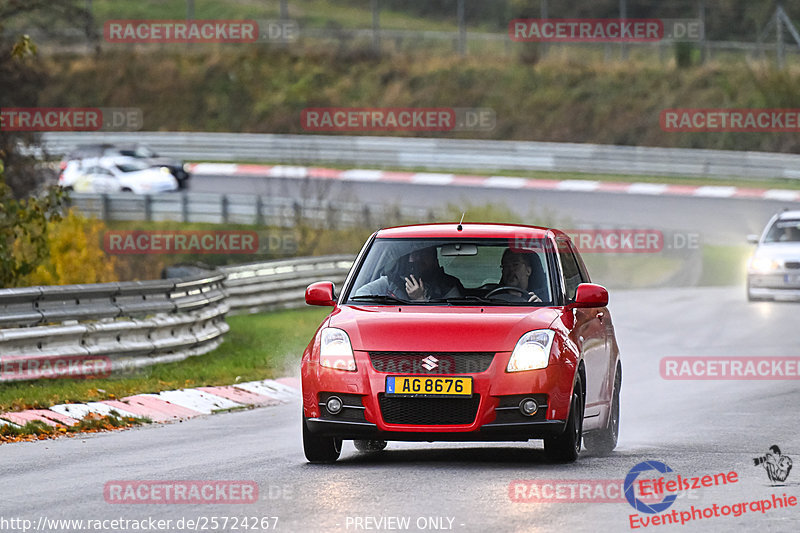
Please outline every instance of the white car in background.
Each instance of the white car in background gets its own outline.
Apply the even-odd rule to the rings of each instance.
[[[787,210],[773,216],[760,238],[756,235],[748,235],[748,241],[758,245],[747,266],[747,296],[749,301],[787,299],[800,299],[800,210]]]
[[[178,190],[178,182],[166,167],[152,167],[141,160],[131,157],[123,156],[90,158],[69,161],[59,176],[59,185],[66,189],[84,193],[97,193],[130,192],[137,194],[154,194]]]

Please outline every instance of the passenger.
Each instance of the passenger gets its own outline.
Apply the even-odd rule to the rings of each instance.
[[[511,298],[531,302],[541,302],[542,300],[533,290],[530,286],[531,278],[531,274],[533,271],[532,261],[539,259],[534,255],[529,253],[514,252],[509,248],[504,251],[501,261],[501,278],[497,288],[504,287],[515,287],[520,289],[526,293],[527,297],[524,296],[522,292],[511,291],[499,292],[496,294],[502,294],[504,298]]]
[[[427,247],[410,253],[400,258],[392,272],[364,285],[356,291],[356,296],[373,295],[386,295],[414,301],[422,301],[463,296],[464,292],[463,286],[458,278],[445,273],[443,268],[439,265],[435,247]]]

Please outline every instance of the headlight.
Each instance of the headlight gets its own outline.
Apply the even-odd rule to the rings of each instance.
[[[776,260],[765,257],[753,257],[750,262],[750,270],[759,273],[764,274],[778,269],[782,266],[780,262]]]
[[[551,330],[535,330],[527,333],[522,336],[517,343],[513,351],[507,367],[507,372],[514,372],[546,368],[549,362],[550,352],[554,338],[554,332]]]
[[[184,172],[189,173],[190,169],[190,165],[188,163],[184,163],[182,167]]]
[[[356,365],[352,348],[349,337],[345,331],[337,328],[326,328],[322,330],[320,337],[320,365],[326,367],[340,370],[351,371],[356,371]]]

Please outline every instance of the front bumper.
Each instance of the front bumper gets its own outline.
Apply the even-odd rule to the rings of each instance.
[[[489,368],[482,372],[470,374],[447,374],[473,378],[473,396],[462,399],[427,398],[423,399],[391,398],[385,395],[386,377],[392,375],[416,375],[420,374],[379,372],[371,365],[368,352],[355,353],[358,371],[354,372],[338,371],[311,363],[304,364],[302,376],[305,419],[309,432],[348,439],[426,441],[500,441],[537,439],[562,433],[567,419],[576,365],[561,361],[553,362],[545,369],[514,373],[505,372],[511,352],[496,353]],[[535,399],[540,409],[531,417],[519,413],[519,401],[529,397]],[[341,413],[334,415],[326,411],[325,402],[332,395],[338,396],[345,406]],[[432,413],[440,413],[442,422]]]
[[[800,272],[796,271],[790,272],[779,272],[767,274],[748,274],[748,292],[751,298],[766,299],[777,299],[795,300],[800,299]]]
[[[525,441],[531,439],[539,439],[563,433],[566,424],[566,420],[549,420],[524,423],[515,423],[485,424],[476,431],[460,432],[422,431],[381,431],[376,424],[365,422],[354,422],[331,420],[316,418],[308,418],[305,422],[309,431],[316,434],[339,437],[347,440],[352,439],[408,441]]]

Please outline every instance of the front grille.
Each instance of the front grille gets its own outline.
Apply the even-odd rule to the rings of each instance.
[[[794,270],[796,269],[800,269],[800,262],[788,261],[786,262],[785,263],[785,268]]]
[[[421,374],[472,374],[486,371],[490,366],[494,356],[494,352],[391,352],[382,351],[368,353],[373,367],[377,372],[386,373]]]
[[[476,417],[480,400],[480,396],[476,394],[468,398],[416,398],[388,397],[383,394],[379,394],[379,401],[384,421],[389,424],[430,425],[468,425],[473,423]]]
[[[354,394],[348,394],[328,392],[322,392],[319,394],[320,412],[320,418],[328,420],[335,420],[353,422],[366,422],[365,413],[363,406],[362,396]],[[331,396],[336,396],[340,398],[344,406],[341,412],[335,415],[331,414],[324,405]]]

